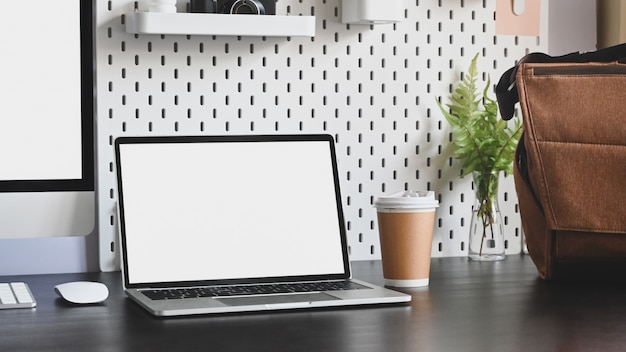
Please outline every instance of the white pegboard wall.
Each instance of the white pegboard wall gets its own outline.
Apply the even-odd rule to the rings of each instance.
[[[351,256],[355,260],[380,259],[375,211],[372,206],[374,197],[404,189],[428,189],[436,191],[440,199],[433,245],[433,256],[464,256],[473,196],[470,179],[459,179],[459,162],[451,158],[450,130],[435,104],[436,97],[445,101],[476,52],[480,53],[479,69],[488,73],[493,81],[528,51],[545,51],[547,44],[534,37],[494,36],[494,0],[405,1],[405,21],[396,24],[371,26],[341,24],[341,0],[277,0],[277,14],[316,15],[316,36],[287,38],[137,35],[124,33],[124,14],[143,4],[126,0],[97,0],[97,44],[99,233],[101,246],[101,266],[105,271],[118,269],[113,139],[123,135],[170,135],[280,133],[329,133],[336,138]],[[512,177],[501,184],[501,209],[505,218],[507,253],[520,253],[521,231]],[[179,12],[188,4],[179,0]]]

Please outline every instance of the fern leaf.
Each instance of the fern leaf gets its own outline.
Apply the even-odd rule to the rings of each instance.
[[[497,102],[488,96],[491,82],[489,77],[483,91],[478,91],[477,86],[478,76],[477,65],[478,53],[472,60],[467,72],[449,98],[451,103],[445,106],[437,100],[438,105],[444,117],[452,127],[453,142],[455,146],[454,156],[462,161],[463,172],[461,176],[465,176],[475,171],[486,173],[497,171],[511,172],[516,147],[522,132],[522,126],[518,118],[513,128],[509,128],[507,122],[498,118],[498,109]]]

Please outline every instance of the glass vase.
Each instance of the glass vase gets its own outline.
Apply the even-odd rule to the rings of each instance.
[[[473,176],[475,196],[475,202],[472,210],[472,214],[469,238],[469,243],[468,254],[470,259],[481,261],[495,261],[505,259],[504,226],[498,203],[498,194],[499,172],[473,172]]]

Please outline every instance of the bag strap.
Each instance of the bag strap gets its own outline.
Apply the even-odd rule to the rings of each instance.
[[[544,53],[530,53],[525,56],[513,67],[507,70],[501,77],[496,87],[496,96],[501,116],[505,120],[509,120],[513,117],[515,105],[519,100],[516,79],[517,68],[524,63],[574,63],[597,62],[613,62],[626,63],[626,43],[594,51],[582,53],[576,52],[560,56],[551,56]]]

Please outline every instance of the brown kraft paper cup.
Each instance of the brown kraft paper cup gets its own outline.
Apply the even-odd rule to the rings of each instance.
[[[438,205],[435,200],[433,204],[434,195],[429,191],[429,196],[433,197],[430,201],[415,205],[410,209],[408,204],[395,208],[378,203],[378,223],[385,285],[397,287],[414,287],[427,286],[429,282],[432,244],[435,216],[435,210]]]
[[[431,252],[435,214],[434,210],[426,212],[378,212],[378,218],[383,266],[383,275],[388,286],[409,287],[425,286],[429,284]]]

